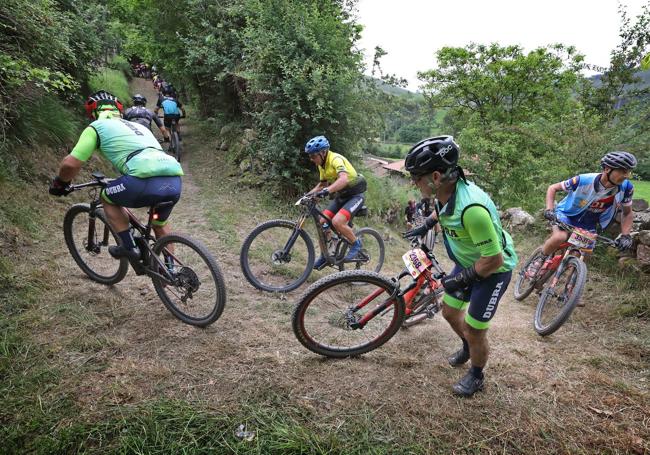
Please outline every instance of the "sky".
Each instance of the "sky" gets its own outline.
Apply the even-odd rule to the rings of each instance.
[[[585,63],[602,67],[608,67],[610,53],[619,43],[620,17],[617,10],[619,2],[627,7],[628,15],[633,19],[650,0],[523,0],[359,0],[357,22],[365,26],[358,47],[364,51],[368,75],[371,70],[375,46],[379,46],[388,53],[380,61],[383,72],[394,74],[409,80],[409,90],[417,90],[421,83],[417,78],[417,72],[435,68],[435,52],[445,46],[463,47],[471,42],[486,44],[494,42],[504,45],[520,45],[527,51],[543,46],[555,43],[575,46],[585,57]],[[585,76],[595,72],[585,70]]]

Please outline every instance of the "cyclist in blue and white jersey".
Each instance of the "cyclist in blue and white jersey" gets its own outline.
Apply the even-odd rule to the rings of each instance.
[[[567,180],[550,185],[547,190],[545,218],[558,221],[593,232],[608,227],[620,207],[622,211],[621,220],[621,234],[617,239],[617,245],[620,250],[630,249],[633,243],[630,233],[632,228],[633,214],[631,207],[634,188],[628,179],[637,164],[637,159],[633,154],[621,151],[615,151],[606,154],[601,160],[602,172],[577,175]],[[559,248],[561,244],[567,241],[569,233],[553,225],[553,231],[542,247],[544,257],[531,264],[530,272],[535,273],[548,257]],[[558,191],[563,191],[569,194],[554,208],[555,196]]]

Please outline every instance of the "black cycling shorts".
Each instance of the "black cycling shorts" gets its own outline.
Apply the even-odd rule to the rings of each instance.
[[[444,303],[449,306],[456,309],[462,309],[467,308],[467,312],[465,316],[465,322],[470,326],[476,329],[487,329],[490,321],[496,312],[498,305],[508,286],[512,275],[512,271],[494,273],[478,282],[468,287],[463,296],[459,299],[446,295],[443,298]],[[456,264],[450,275],[454,275],[462,270],[462,267]]]
[[[175,122],[178,126],[181,116],[180,114],[165,114],[164,119],[164,126],[169,129],[172,125],[172,122]]]
[[[107,202],[123,207],[134,208],[147,207],[162,202],[172,202],[175,204],[180,198],[182,187],[181,177],[177,176],[152,177],[148,178],[139,178],[127,175],[123,175],[110,183],[106,188],[102,190],[102,199]],[[157,213],[158,217],[154,224],[157,225],[164,225],[172,212],[173,204],[159,209]]]

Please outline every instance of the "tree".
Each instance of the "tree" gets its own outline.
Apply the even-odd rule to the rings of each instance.
[[[438,69],[420,73],[420,77],[426,81],[425,94],[433,107],[448,107],[449,129],[446,133],[455,135],[463,148],[462,164],[477,174],[475,178],[502,204],[523,206],[530,208],[543,203],[543,190],[551,182],[558,181],[586,166],[592,166],[600,152],[598,148],[603,138],[598,128],[598,117],[585,112],[574,95],[580,76],[578,72],[583,57],[573,49],[558,45],[540,48],[527,53],[517,46],[508,46],[471,44],[464,48],[443,48],[437,53]]]
[[[445,47],[437,52],[438,68],[419,73],[419,77],[425,81],[424,92],[433,106],[451,108],[456,116],[463,118],[473,117],[486,125],[492,122],[512,124],[539,116],[555,115],[570,103],[571,94],[579,77],[578,71],[583,58],[574,48],[557,45],[536,49],[526,54],[519,46],[508,46],[471,44],[464,48]]]

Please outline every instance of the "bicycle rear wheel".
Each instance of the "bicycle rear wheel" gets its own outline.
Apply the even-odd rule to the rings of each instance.
[[[240,254],[240,264],[245,277],[257,289],[272,292],[289,292],[302,285],[311,273],[315,259],[315,254],[313,242],[306,232],[301,229],[296,230],[296,224],[290,221],[282,220],[271,220],[257,226],[244,241]],[[295,239],[288,251],[284,251],[290,238],[295,235]]]
[[[385,254],[385,246],[382,237],[375,229],[365,227],[358,230],[355,234],[362,243],[362,248],[359,253],[358,257],[360,260],[356,262],[348,262],[342,264],[342,269],[347,267],[349,269],[379,272],[383,266]]]
[[[92,280],[105,285],[111,285],[120,282],[128,272],[128,260],[124,258],[117,260],[110,256],[107,249],[111,245],[118,245],[118,236],[107,221],[103,209],[99,208],[95,210],[95,218],[91,218],[91,209],[89,204],[74,204],[66,213],[63,224],[64,236],[66,244],[72,257],[84,273]]]
[[[534,326],[537,333],[542,336],[550,335],[560,328],[570,315],[579,301],[585,285],[587,273],[586,265],[576,257],[570,255],[560,266],[560,274],[556,285],[553,287],[548,286],[543,291],[536,309],[534,321]]]
[[[175,317],[188,324],[200,327],[206,327],[218,319],[222,313],[226,302],[226,290],[223,276],[217,263],[204,245],[198,241],[181,234],[170,234],[158,239],[153,248],[154,255],[163,262],[173,278],[171,282],[155,275],[151,277],[155,290],[164,304]],[[151,269],[165,275],[155,258],[151,257],[150,262]]]
[[[302,345],[313,352],[328,357],[339,358],[359,355],[378,348],[388,341],[397,331],[401,325],[404,315],[404,303],[401,297],[396,295],[397,288],[394,282],[376,273],[367,271],[344,271],[322,278],[310,286],[295,308],[292,317],[292,327],[295,335]],[[364,323],[364,317],[370,318]]]
[[[541,260],[543,255],[541,246],[534,250],[519,272],[516,279],[513,292],[515,300],[522,301],[531,294],[539,280],[538,274],[532,277],[528,272],[529,267],[537,260]]]

